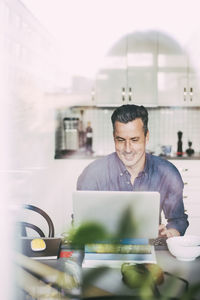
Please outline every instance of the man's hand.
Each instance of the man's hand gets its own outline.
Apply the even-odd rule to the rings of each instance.
[[[167,229],[165,225],[164,224],[160,224],[162,225],[159,225],[159,236],[161,237],[165,237],[169,238],[175,236],[180,236],[180,234],[176,229],[172,228]]]

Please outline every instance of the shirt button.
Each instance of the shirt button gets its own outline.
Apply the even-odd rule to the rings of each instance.
[[[123,176],[123,173],[120,173],[120,176]]]
[[[127,180],[127,184],[130,184],[129,180],[128,182]]]

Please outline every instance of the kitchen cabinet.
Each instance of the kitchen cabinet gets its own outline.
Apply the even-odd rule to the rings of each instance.
[[[109,52],[105,59],[105,64],[97,74],[96,83],[96,97],[95,101],[96,105],[105,105],[112,106],[131,103],[149,106],[156,105],[157,103],[157,32],[153,31],[147,31],[143,32],[136,32],[128,34],[118,41]]]
[[[190,67],[189,78],[189,85],[188,85],[186,105],[189,106],[200,106],[200,89],[199,82],[200,79],[198,75],[192,67]]]
[[[191,62],[186,53],[184,47],[187,41],[193,33],[194,29],[199,28],[199,22],[197,4],[192,4],[188,1],[180,6],[178,2],[171,7],[168,2],[157,1],[156,8],[150,2],[145,4],[145,16],[144,12],[144,3],[140,1],[129,1],[125,6],[123,1],[119,0],[109,4],[99,1],[96,5],[91,1],[88,9],[82,8],[78,17],[79,22],[77,24],[77,18],[65,17],[65,21],[68,22],[61,40],[65,42],[63,57],[60,57],[61,65],[65,64],[66,78],[64,82],[64,93],[66,90],[66,98],[62,101],[67,105],[72,103],[76,105],[102,105],[117,106],[123,103],[135,103],[149,105],[199,105],[199,94],[197,90],[196,78],[192,71]],[[72,11],[76,17],[78,9],[73,5],[73,1],[67,1],[66,7],[68,12]],[[113,43],[113,46],[106,56],[102,65],[103,57]],[[181,40],[182,46],[178,45]],[[156,28],[157,33],[152,30]]]
[[[164,34],[158,33],[158,68],[157,72],[158,80],[158,104],[161,106],[200,106],[200,93],[198,76],[191,59],[192,53],[188,53],[187,48],[183,49],[177,42],[170,37]]]
[[[194,60],[192,60],[192,49],[183,48],[179,43],[170,36],[162,32],[153,31],[139,31],[128,34],[121,39],[114,45],[105,58],[104,64],[98,73],[96,78],[95,99],[95,105],[112,106],[131,103],[149,106],[153,106],[157,105],[164,106],[200,106],[200,93],[198,69],[194,67]]]
[[[199,39],[200,41],[200,36],[199,32],[197,32],[192,35],[187,44],[187,50],[189,57],[189,64],[188,73],[189,79],[188,81],[190,85],[189,87],[188,94],[188,100],[192,106],[200,106],[200,83],[199,85],[200,79],[200,46]]]
[[[200,184],[199,186],[200,178],[200,160],[172,160],[171,162],[177,167],[182,177],[184,184],[183,199],[186,213],[188,214],[189,226],[186,232],[186,234],[191,234],[200,235],[200,196],[199,198],[200,192]]]

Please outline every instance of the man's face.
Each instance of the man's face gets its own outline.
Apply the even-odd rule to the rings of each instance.
[[[144,159],[145,155],[145,151],[146,143],[149,139],[149,131],[145,137],[143,126],[143,122],[139,118],[125,124],[118,121],[115,122],[114,136],[115,148],[116,151],[119,157],[125,165],[127,167],[133,167],[143,159]]]

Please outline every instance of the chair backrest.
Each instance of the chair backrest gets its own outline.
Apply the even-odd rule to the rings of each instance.
[[[54,227],[53,223],[51,219],[46,212],[38,207],[28,204],[23,205],[23,208],[34,211],[39,214],[43,216],[46,221],[48,225],[49,232],[48,233],[48,237],[54,237]],[[45,237],[45,235],[43,231],[37,226],[33,224],[26,222],[20,222],[21,231],[21,235],[22,237],[27,236],[27,233],[26,228],[30,228],[36,231],[41,237]]]

